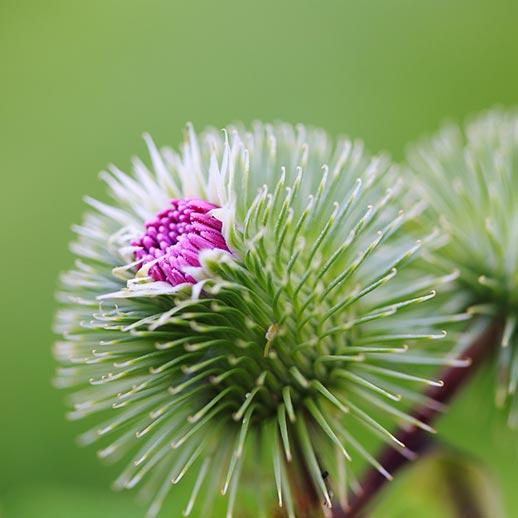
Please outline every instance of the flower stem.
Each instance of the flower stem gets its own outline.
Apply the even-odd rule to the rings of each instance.
[[[296,514],[297,518],[314,518],[322,516],[322,507],[321,500],[317,492],[304,456],[298,435],[293,432],[293,446],[295,454],[294,460],[288,465],[288,475],[293,494]]]
[[[425,395],[441,404],[447,404],[462,388],[499,343],[502,333],[502,326],[500,322],[495,321],[484,329],[460,355],[459,359],[470,359],[471,363],[467,368],[451,367],[445,368],[439,377],[445,384],[440,387],[432,387],[426,391]],[[349,507],[345,513],[340,509],[331,516],[335,518],[343,517],[354,518],[361,516],[365,509],[385,486],[388,480],[374,468],[369,468],[364,475],[361,482],[362,492],[351,497]],[[406,445],[407,449],[417,455],[423,454],[433,442],[433,436],[420,428],[409,426],[399,428],[396,434],[397,438]],[[412,460],[390,447],[384,447],[376,458],[393,476]],[[419,420],[430,425],[439,417],[440,411],[438,407],[417,406],[411,414]]]

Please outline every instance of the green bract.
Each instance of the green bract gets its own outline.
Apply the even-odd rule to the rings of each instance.
[[[450,269],[456,267],[460,270],[459,285],[473,305],[470,311],[505,319],[505,323],[498,362],[497,402],[501,407],[507,403],[511,408],[509,420],[511,425],[518,426],[518,332],[517,324],[518,312],[518,115],[493,110],[467,125],[464,131],[453,125],[447,125],[432,139],[413,148],[409,155],[410,170],[421,193],[432,208],[427,212],[428,222],[433,226],[438,218],[451,237],[448,243],[437,252],[434,262],[441,268]]]
[[[151,171],[136,159],[132,176],[113,168],[102,176],[114,201],[111,205],[88,199],[93,209],[75,229],[78,237],[71,249],[78,257],[74,269],[63,275],[57,330],[64,338],[55,346],[56,356],[64,365],[58,370],[57,385],[73,389],[71,420],[99,413],[100,423],[80,437],[82,445],[102,441],[98,456],[108,459],[130,458],[115,486],[128,489],[142,482],[144,494],[152,500],[149,516],[155,516],[170,489],[191,471],[192,494],[184,509],[187,516],[196,504],[204,507],[203,516],[208,516],[218,490],[228,496],[228,517],[232,515],[242,473],[255,482],[256,492],[269,502],[276,499],[290,517],[295,516],[292,474],[307,468],[324,507],[338,500],[345,506],[347,486],[355,483],[348,466],[350,457],[363,458],[391,477],[367,452],[349,424],[355,421],[396,448],[405,449],[386,428],[389,418],[430,429],[405,413],[399,399],[434,404],[411,390],[442,383],[422,376],[419,365],[460,363],[427,347],[446,334],[435,326],[467,318],[464,314],[443,317],[433,299],[437,285],[448,283],[457,274],[449,272],[439,279],[428,274],[419,250],[435,241],[436,231],[417,242],[404,227],[424,208],[407,200],[387,158],[366,156],[360,143],[342,139],[334,143],[323,130],[283,124],[257,124],[249,130],[238,126],[196,134],[189,126],[180,152],[158,148],[146,137],[152,161]],[[220,206],[212,214],[223,222],[222,231],[231,252],[205,249],[200,255],[201,267],[190,270],[197,283],[174,286],[153,280],[135,266],[131,242],[144,231],[144,223],[167,205],[169,199],[193,196]]]

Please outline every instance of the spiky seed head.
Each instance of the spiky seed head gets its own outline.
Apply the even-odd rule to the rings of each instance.
[[[424,198],[429,202],[431,210],[427,212],[428,222],[432,224],[439,219],[450,236],[448,244],[437,251],[435,262],[440,267],[450,268],[457,267],[460,271],[459,284],[473,306],[470,311],[504,319],[505,323],[498,363],[497,404],[510,406],[509,423],[518,426],[518,303],[518,113],[495,110],[477,117],[463,129],[453,124],[445,125],[436,136],[412,148],[409,154],[409,171]]]
[[[208,516],[218,489],[228,497],[228,516],[232,516],[243,472],[253,478],[267,501],[275,498],[291,518],[295,512],[288,472],[306,467],[324,506],[346,498],[347,485],[355,481],[345,468],[352,456],[373,463],[387,478],[391,476],[367,452],[349,424],[354,421],[398,448],[404,448],[386,427],[390,417],[429,429],[397,407],[401,398],[418,398],[412,388],[442,383],[422,376],[419,365],[456,361],[427,351],[427,345],[444,336],[436,326],[455,317],[439,315],[432,301],[437,285],[451,281],[451,274],[437,280],[419,267],[419,252],[436,234],[416,242],[404,227],[421,209],[419,203],[402,212],[403,195],[387,158],[366,156],[360,143],[341,138],[335,143],[321,130],[302,126],[256,124],[250,129],[235,125],[221,132],[210,129],[197,136],[190,125],[180,150],[158,149],[146,135],[152,168],[135,159],[133,175],[112,167],[102,174],[113,200],[110,204],[86,198],[92,209],[74,229],[78,237],[71,247],[77,258],[75,268],[63,275],[56,329],[63,337],[54,350],[62,364],[55,383],[72,390],[70,419],[98,414],[103,421],[79,437],[82,444],[104,441],[97,455],[110,461],[131,456],[131,460],[115,483],[118,488],[131,488],[143,481],[145,494],[151,498],[150,516],[155,516],[170,489],[192,470],[194,481],[185,516],[205,497],[203,516]]]

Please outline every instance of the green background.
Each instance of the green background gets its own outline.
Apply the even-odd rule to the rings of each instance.
[[[0,223],[1,227],[0,486],[0,515],[8,518],[57,517],[130,517],[143,515],[130,494],[113,495],[108,488],[115,471],[100,466],[92,450],[80,450],[73,442],[82,424],[65,422],[62,394],[52,388],[51,325],[57,274],[72,262],[66,245],[71,238],[70,225],[81,218],[83,193],[102,197],[103,188],[96,175],[110,161],[127,170],[131,154],[145,155],[141,134],[148,130],[159,144],[178,144],[185,121],[192,120],[198,129],[207,124],[221,126],[233,120],[276,119],[320,125],[331,131],[363,138],[371,151],[386,149],[400,160],[406,142],[434,130],[444,118],[460,118],[496,104],[510,106],[518,104],[518,8],[512,0],[314,0],[209,1],[141,0],[0,0]],[[491,373],[484,373],[456,403],[440,425],[445,440],[483,460],[501,489],[508,516],[518,516],[518,437],[507,431],[494,411]],[[412,516],[391,499],[381,516]],[[417,515],[426,516],[425,505]]]

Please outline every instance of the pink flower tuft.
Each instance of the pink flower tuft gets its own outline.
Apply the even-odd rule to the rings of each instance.
[[[219,206],[202,200],[191,198],[170,200],[170,207],[162,211],[152,220],[145,224],[146,230],[143,236],[131,243],[136,247],[135,258],[140,261],[139,268],[151,262],[155,263],[149,269],[150,276],[156,281],[164,281],[174,285],[197,282],[192,276],[184,272],[185,267],[200,267],[199,256],[200,251],[206,249],[216,249],[229,250],[221,231],[223,223],[208,213]]]

